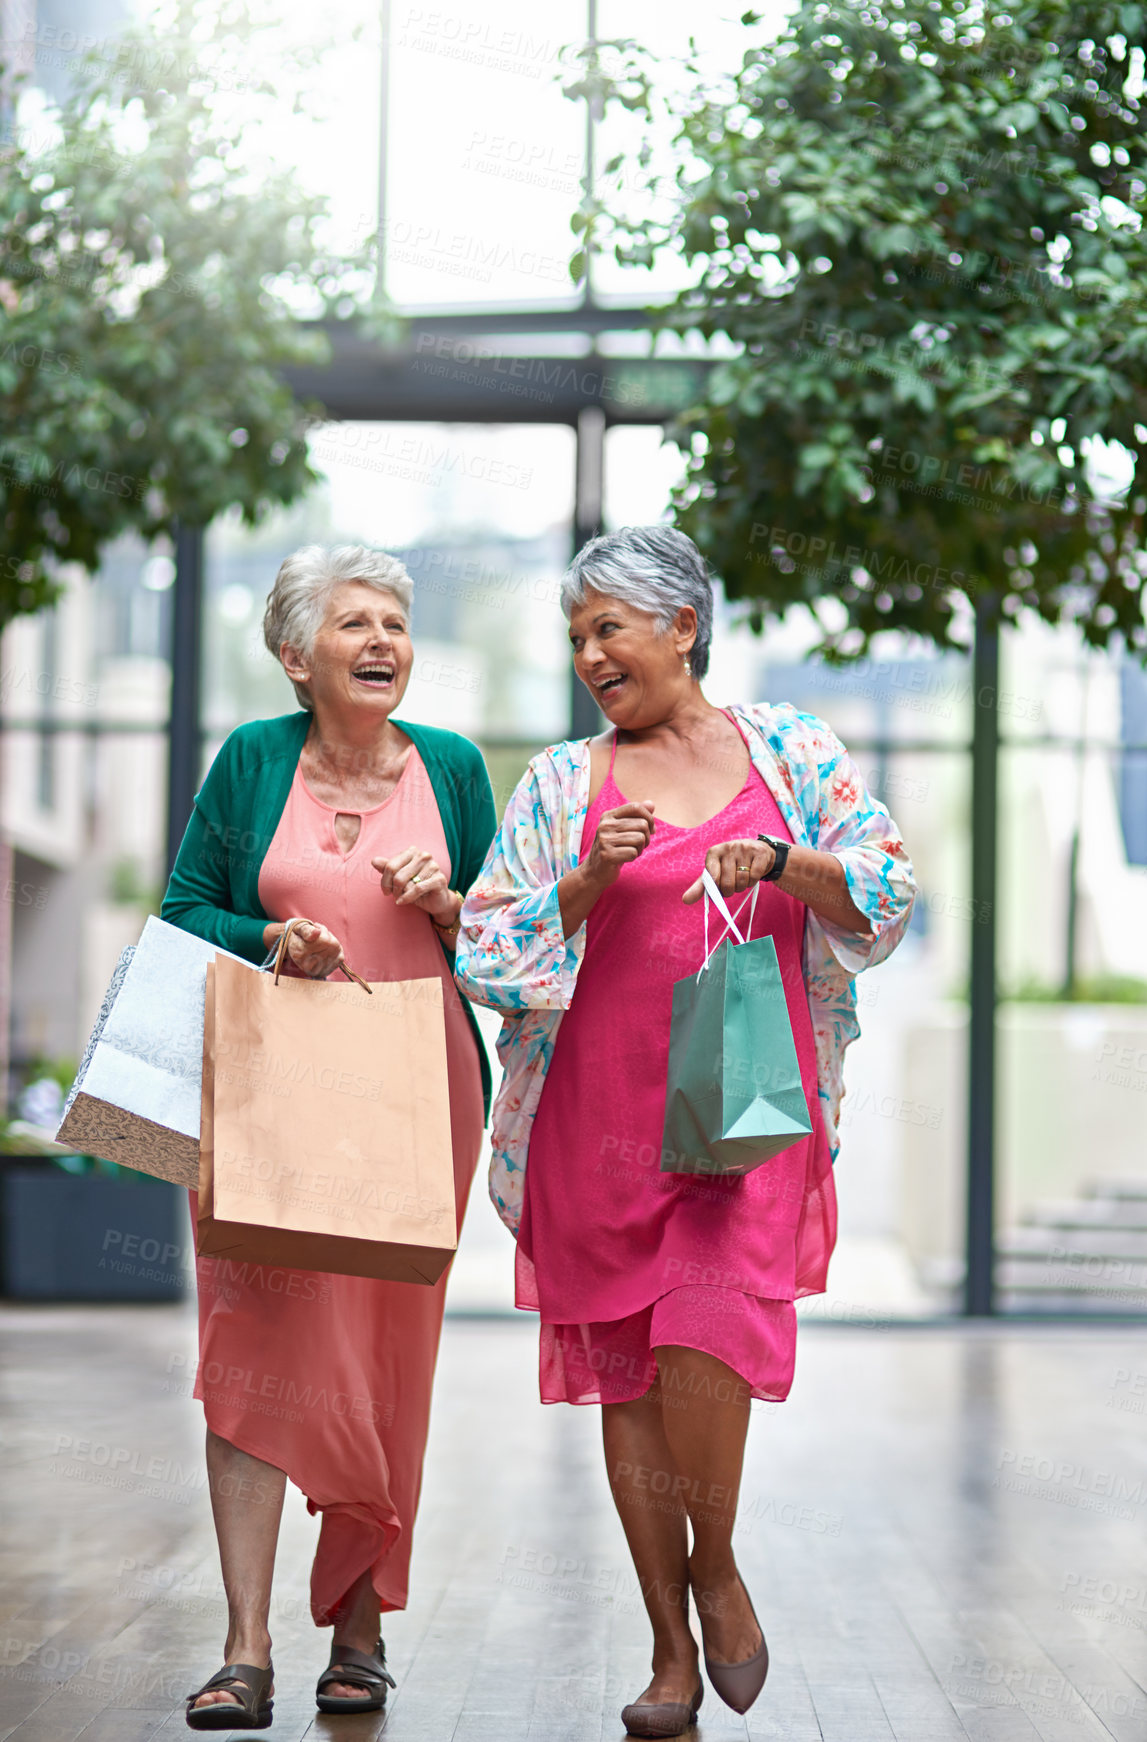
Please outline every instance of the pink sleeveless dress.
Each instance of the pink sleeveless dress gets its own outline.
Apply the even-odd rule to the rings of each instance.
[[[718,815],[694,829],[657,821],[650,845],[602,895],[589,916],[585,952],[571,1006],[562,1018],[531,1133],[516,1268],[517,1305],[541,1312],[540,1381],[543,1402],[612,1403],[642,1396],[657,1375],[653,1350],[664,1344],[707,1351],[732,1369],[753,1397],[782,1401],[792,1385],[796,1336],[795,1297],[824,1290],[837,1225],[831,1159],[819,1107],[814,1039],[802,971],[805,907],[771,883],[760,884],[752,936],[774,936],[813,1133],[747,1175],[730,1178],[660,1173],[673,982],[699,970],[703,960],[703,903],[686,906],[680,896],[703,870],[706,850],[725,841],[767,833],[792,838],[758,770],[752,767],[743,789]],[[581,858],[586,858],[602,813],[628,801],[615,784],[612,754],[609,775],[587,815]],[[729,904],[743,934],[748,920],[748,895]]]
[[[196,1393],[204,1402],[208,1427],[220,1437],[286,1472],[323,1518],[310,1587],[315,1624],[328,1626],[342,1597],[368,1567],[384,1610],[404,1608],[447,1276],[431,1287],[199,1258],[200,1362]],[[483,1106],[477,1049],[448,964],[429,917],[415,907],[400,909],[384,894],[369,860],[416,845],[430,852],[449,879],[451,867],[433,788],[413,746],[396,789],[383,804],[361,813],[360,834],[345,856],[334,834],[336,811],[314,797],[297,770],[282,818],[260,871],[259,898],[273,920],[301,915],[322,923],[339,937],[350,965],[368,981],[439,977],[443,982],[457,1209],[460,1225],[482,1142]]]

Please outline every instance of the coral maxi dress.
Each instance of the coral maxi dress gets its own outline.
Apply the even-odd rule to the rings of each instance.
[[[196,1390],[213,1433],[286,1473],[323,1517],[310,1588],[315,1624],[328,1626],[342,1597],[368,1567],[383,1610],[404,1607],[448,1271],[434,1287],[199,1258],[200,1362]],[[418,751],[412,747],[396,789],[384,803],[367,811],[335,810],[314,798],[298,771],[259,877],[260,901],[273,920],[301,915],[326,925],[342,942],[347,960],[365,979],[379,981],[440,976],[443,983],[457,1210],[460,1227],[482,1140],[483,1106],[477,1047],[446,960],[428,915],[383,895],[370,861],[416,844],[430,852],[449,880],[451,868],[433,789]],[[336,814],[360,816],[360,833],[349,853],[342,853],[334,828]]]
[[[770,883],[760,884],[751,936],[774,936],[813,1133],[746,1175],[725,1177],[660,1172],[673,982],[699,970],[704,959],[702,902],[685,906],[681,894],[701,873],[710,846],[767,833],[792,839],[774,799],[755,766],[739,795],[715,817],[693,829],[658,821],[648,847],[599,898],[588,919],[586,946],[571,1005],[562,1018],[531,1133],[517,1259],[517,1305],[541,1312],[541,1394],[544,1402],[611,1403],[642,1396],[656,1378],[655,1348],[676,1344],[707,1352],[733,1369],[754,1397],[781,1401],[789,1393],[795,1358],[795,1297],[823,1291],[837,1229],[830,1150],[820,1114],[814,1036],[801,966],[806,907]],[[582,849],[584,863],[603,812],[627,802],[613,779],[616,736],[608,776],[587,814]],[[748,896],[730,908],[743,935],[748,921]]]

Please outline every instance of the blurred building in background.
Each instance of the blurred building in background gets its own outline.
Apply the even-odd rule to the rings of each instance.
[[[1125,1307],[1147,1301],[1144,1271],[1121,1236],[1106,1254],[1080,1244],[1090,1214],[1071,1207],[1098,1180],[1113,1202],[1146,1171],[1142,1144],[1147,1078],[1147,678],[1132,662],[1085,652],[1072,634],[1028,625],[1008,633],[1003,646],[1001,803],[1000,1022],[1001,1275],[1005,1304]],[[577,441],[569,424],[334,422],[313,432],[314,459],[327,482],[254,532],[222,520],[208,532],[203,665],[203,767],[234,725],[294,707],[293,692],[261,641],[262,604],[280,561],[302,543],[370,543],[400,554],[414,578],[415,669],[404,712],[472,735],[485,749],[500,804],[535,749],[570,732],[570,662],[557,585],[574,544]],[[783,700],[828,719],[902,827],[922,885],[910,938],[889,964],[859,982],[863,1038],[849,1056],[839,1188],[844,1236],[832,1295],[814,1311],[919,1310],[950,1301],[960,1275],[964,1196],[966,980],[969,928],[978,922],[968,896],[969,745],[973,703],[969,665],[884,638],[878,656],[842,671],[809,660],[812,632],[795,614],[759,639],[722,603],[707,693],[712,701]],[[57,607],[7,630],[0,652],[3,735],[0,822],[14,848],[12,1053],[14,1088],[44,1063],[77,1059],[115,960],[161,897],[174,566],[169,552],[124,541],[92,580],[73,572]],[[580,173],[580,121],[552,79],[558,46],[582,32],[579,7],[564,5],[544,27],[505,0],[524,32],[518,70],[485,67],[479,95],[438,40],[395,7],[391,127],[410,129],[428,74],[447,86],[436,109],[435,226],[416,240],[413,214],[426,208],[426,165],[410,152],[391,162],[387,225],[392,295],[412,313],[466,307],[568,308],[571,293],[560,269]],[[656,427],[610,426],[604,440],[600,519],[606,527],[661,519],[681,463]],[[105,36],[123,21],[115,5],[5,3],[4,32],[37,32],[33,78],[52,96],[68,74],[60,32]],[[471,266],[450,239],[493,224],[508,243],[532,238],[495,269]],[[336,202],[351,225],[378,205],[368,160],[359,186],[338,180]],[[622,329],[597,334],[594,356],[649,358],[648,334]],[[499,77],[515,75],[516,129],[493,133],[488,119]],[[675,289],[671,273],[636,290],[610,268],[598,297],[626,300]],[[591,340],[557,333],[528,347],[586,356]],[[505,332],[491,347],[518,356],[527,341]]]

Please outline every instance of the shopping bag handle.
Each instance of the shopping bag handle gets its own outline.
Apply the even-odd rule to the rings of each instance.
[[[738,943],[746,942],[721,892],[707,867],[702,874],[704,897],[704,935],[705,957],[699,974],[704,972],[725,931],[731,932]],[[722,934],[715,940],[712,951],[709,946],[709,903],[711,899],[725,922]],[[754,883],[749,894],[748,907],[749,917],[746,934],[751,933],[760,881]],[[744,913],[746,904],[743,903],[738,917]]]
[[[273,965],[274,983],[278,984],[281,971],[285,957],[289,938],[293,930],[299,925],[315,923],[301,917],[295,917],[288,921],[280,938],[275,952]],[[370,995],[373,995],[372,988],[344,961],[339,961],[337,968],[345,973],[348,978],[357,984]]]

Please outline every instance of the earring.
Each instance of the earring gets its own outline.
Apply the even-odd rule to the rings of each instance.
[[[693,674],[690,660],[687,653],[684,658],[684,672],[687,678],[691,678]]]

